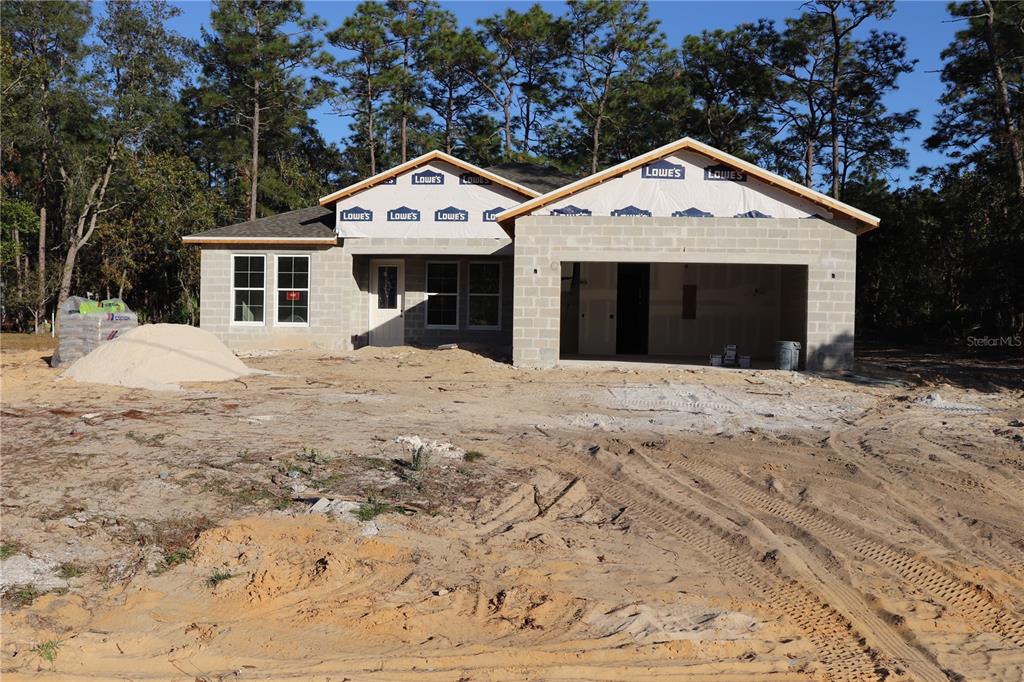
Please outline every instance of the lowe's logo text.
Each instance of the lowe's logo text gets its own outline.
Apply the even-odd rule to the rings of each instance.
[[[403,206],[398,208],[387,211],[387,220],[394,222],[416,222],[420,221],[420,211]]]
[[[364,222],[373,220],[373,215],[372,211],[358,207],[355,207],[343,210],[341,213],[341,220],[346,221]]]
[[[427,170],[421,173],[413,174],[412,177],[412,185],[444,185],[444,175],[441,173]]]
[[[551,211],[551,215],[562,216],[588,216],[592,215],[592,211],[589,209],[585,209],[572,205],[571,205],[558,209],[554,209]]]
[[[652,216],[652,212],[648,210],[642,209],[632,205],[619,209],[611,210],[611,216],[639,216],[650,217]]]
[[[445,208],[435,211],[434,218],[436,222],[468,222],[468,211],[467,211],[450,206],[450,207]]]
[[[648,179],[672,179],[681,180],[685,178],[685,166],[666,160],[660,160],[642,167],[641,177]]]
[[[467,172],[460,175],[460,184],[465,185],[491,185],[492,183],[490,179],[481,176],[474,173]]]
[[[714,166],[709,166],[704,169],[704,179],[710,181],[722,181],[747,182],[747,174],[742,171],[734,169],[724,165],[716,165]]]
[[[495,208],[488,210],[483,211],[482,217],[484,222],[495,222],[499,214],[506,210],[505,208],[501,207],[495,207]]]

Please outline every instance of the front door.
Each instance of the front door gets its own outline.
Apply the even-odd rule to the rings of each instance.
[[[616,335],[616,353],[624,355],[647,355],[648,349],[650,283],[650,266],[646,263],[619,263],[617,274]]]
[[[369,346],[399,346],[404,344],[404,262],[400,260],[370,260],[369,303]]]

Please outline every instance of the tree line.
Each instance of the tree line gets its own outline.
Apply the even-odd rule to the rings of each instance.
[[[503,11],[465,27],[436,0],[363,2],[335,26],[308,12],[300,0],[216,0],[197,41],[176,34],[168,24],[181,10],[160,0],[112,0],[99,11],[85,2],[11,0],[0,5],[0,119],[3,328],[37,328],[69,292],[125,296],[148,320],[197,321],[198,255],[179,241],[184,234],[310,205],[327,192],[437,147],[483,167],[509,160],[551,164],[575,175],[590,174],[686,134],[883,217],[883,228],[860,239],[858,307],[861,327],[933,338],[1020,331],[1024,192],[1024,3],[971,0],[949,4],[950,20],[959,23],[954,40],[942,53],[943,109],[926,144],[948,154],[948,165],[919,170],[911,187],[896,187],[893,172],[908,165],[907,132],[919,125],[917,110],[889,111],[886,98],[917,65],[908,57],[905,38],[885,28],[896,8],[892,2],[816,0],[780,24],[764,19],[687,36],[672,46],[644,3],[637,0],[569,0],[560,15],[538,6]],[[351,122],[342,145],[325,142],[310,112],[323,107]]]

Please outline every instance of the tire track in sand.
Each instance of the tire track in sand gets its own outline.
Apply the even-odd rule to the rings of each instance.
[[[816,584],[815,590],[823,600],[850,622],[862,635],[866,635],[870,644],[886,656],[897,661],[911,674],[913,679],[928,682],[946,682],[947,676],[932,659],[906,641],[894,627],[880,618],[865,602],[861,594],[823,567],[818,572],[808,567],[812,575],[807,577]],[[631,476],[641,479],[644,483],[675,500],[709,497],[721,502],[714,493],[697,489],[677,477],[672,471],[658,465],[638,450],[634,450],[632,455],[624,460]]]
[[[1014,646],[1024,648],[1024,623],[1003,607],[992,593],[982,586],[965,582],[941,566],[848,529],[818,513],[768,495],[746,480],[710,465],[680,458],[679,464],[746,505],[762,510],[818,536],[826,538],[852,552],[892,571],[923,592],[944,603],[965,620],[979,628],[998,634]]]
[[[866,645],[863,638],[845,617],[802,585],[786,575],[777,566],[765,564],[745,550],[748,545],[742,536],[719,526],[709,517],[685,508],[632,476],[620,482],[593,460],[588,461],[577,453],[573,453],[573,462],[559,462],[564,467],[567,463],[574,474],[582,478],[599,496],[627,508],[632,516],[643,519],[673,534],[680,540],[716,562],[763,596],[764,602],[782,611],[796,624],[815,648],[830,680],[845,682],[875,682],[885,679],[889,672],[882,670],[877,654]]]

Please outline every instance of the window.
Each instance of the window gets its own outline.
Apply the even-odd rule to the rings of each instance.
[[[501,264],[493,262],[483,262],[469,264],[469,327],[500,328],[500,318]]]
[[[309,256],[277,256],[277,325],[308,325],[309,319]]]
[[[426,266],[427,323],[427,327],[439,327],[458,328],[458,263],[452,262],[428,262]]]
[[[394,265],[382,265],[377,267],[377,274],[378,280],[377,285],[378,309],[382,310],[398,308],[398,266]]]
[[[234,255],[232,259],[233,263],[232,296],[232,321],[236,324],[264,324],[265,288],[265,255]]]
[[[682,319],[696,319],[696,315],[697,289],[696,285],[683,285],[682,298]]]

